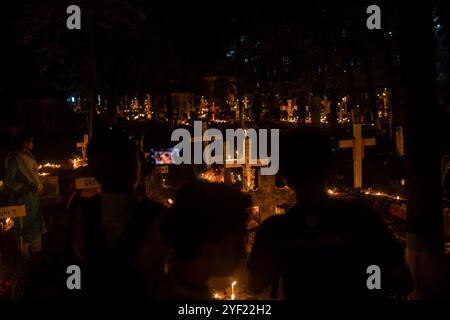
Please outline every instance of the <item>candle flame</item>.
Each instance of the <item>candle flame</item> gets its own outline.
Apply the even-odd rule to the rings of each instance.
[[[236,296],[235,295],[234,288],[237,283],[237,281],[233,281],[231,287],[232,287],[231,300],[235,300]]]

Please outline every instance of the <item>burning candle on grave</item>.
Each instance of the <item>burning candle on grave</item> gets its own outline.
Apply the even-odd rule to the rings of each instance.
[[[231,300],[235,300],[236,296],[235,295],[235,290],[234,288],[237,283],[236,281],[233,281],[231,287]]]

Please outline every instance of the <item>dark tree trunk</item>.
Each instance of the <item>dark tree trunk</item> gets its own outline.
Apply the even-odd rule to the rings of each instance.
[[[394,57],[392,55],[392,46],[388,43],[385,49],[385,63],[387,74],[388,85],[390,90],[391,106],[393,114],[393,126],[397,127],[402,125],[402,119],[400,109],[401,111],[400,102],[400,87],[396,78],[395,73],[395,67],[393,61]]]
[[[362,59],[363,61],[366,78],[366,82],[368,97],[368,108],[376,118],[377,116],[376,101],[373,80],[373,76],[367,51],[364,47],[362,51],[363,53]]]
[[[416,282],[415,298],[434,298],[439,296],[444,264],[443,225],[442,200],[440,178],[440,160],[437,142],[438,138],[435,122],[438,113],[436,89],[435,43],[433,31],[431,4],[422,2],[411,5],[403,5],[400,12],[400,38],[402,78],[405,90],[405,100],[403,117],[405,144],[407,196],[407,220],[408,224],[407,255],[407,260]]]
[[[89,3],[90,7],[89,8],[89,44],[91,59],[91,86],[89,110],[89,137],[92,138],[93,134],[94,113],[96,97],[97,85],[97,71],[95,50],[94,35],[94,20],[93,16],[94,14],[93,1],[91,0]]]

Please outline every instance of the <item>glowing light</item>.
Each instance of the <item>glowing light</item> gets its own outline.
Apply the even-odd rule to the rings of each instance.
[[[167,201],[170,205],[173,205],[174,204],[174,200],[169,198]]]
[[[5,232],[11,229],[14,225],[14,221],[10,218],[6,218],[5,223],[3,226],[3,231]]]
[[[213,294],[214,299],[220,300],[224,299],[224,298],[223,294],[219,293],[217,293],[217,292]]]
[[[232,291],[231,296],[231,300],[235,300],[236,296],[235,294],[235,290],[234,288],[237,283],[238,282],[234,281],[231,286]]]
[[[209,182],[216,183],[224,183],[224,176],[222,172],[214,170],[215,169],[212,169],[200,174],[200,178]]]
[[[76,159],[71,159],[70,161],[72,164],[73,169],[75,170],[83,166],[87,166],[86,160],[85,162],[83,159],[79,158],[74,158]]]
[[[59,164],[45,163],[47,164],[39,165],[38,170],[39,168],[39,170],[43,168],[58,169],[62,167],[63,166]]]

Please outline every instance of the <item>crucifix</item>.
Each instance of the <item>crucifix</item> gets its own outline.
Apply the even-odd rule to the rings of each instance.
[[[353,140],[339,140],[339,148],[353,148],[353,170],[354,184],[354,188],[362,188],[362,161],[364,157],[364,146],[373,146],[377,143],[375,138],[362,138],[362,124],[353,124]]]
[[[254,168],[259,167],[263,167],[268,165],[268,159],[256,159],[257,149],[256,147],[251,145],[250,139],[245,139],[243,149],[245,154],[241,155],[239,153],[239,149],[236,151],[232,150],[237,157],[231,156],[227,151],[226,143],[224,143],[225,153],[227,155],[225,161],[224,168],[242,168],[243,177],[242,178],[243,191],[250,191],[254,188],[255,182]],[[242,162],[244,159],[244,163],[238,163],[239,159]],[[255,148],[255,151],[253,152],[252,148]]]
[[[77,148],[80,149],[81,149],[82,155],[83,160],[86,161],[87,157],[87,146],[89,142],[89,135],[85,134],[83,136],[83,142],[78,142],[76,145]]]
[[[250,102],[247,97],[246,95],[243,101],[245,110],[246,108],[247,110],[248,104]]]
[[[341,123],[343,121],[344,109],[342,105],[340,104],[338,104],[338,111],[339,123]]]
[[[243,120],[245,117],[246,114],[249,119],[251,115],[249,109],[249,102],[251,101],[249,101],[247,96],[245,96],[243,101],[244,105],[244,108],[242,113],[243,115]]]
[[[251,152],[251,143],[249,139],[245,139],[244,146],[245,154],[240,156],[238,152],[234,152],[236,158],[231,160],[232,156],[227,151],[225,145],[225,154],[227,154],[224,166],[224,182],[227,184],[231,184],[231,173],[230,169],[235,168],[242,168],[243,177],[242,178],[242,191],[245,192],[254,191],[249,193],[252,200],[253,206],[258,208],[258,215],[259,217],[257,222],[261,222],[276,213],[276,209],[279,205],[292,207],[295,203],[295,195],[291,189],[276,189],[275,184],[275,175],[261,175],[258,169],[256,174],[253,172],[255,168],[267,166],[268,160],[264,159],[254,159],[251,162],[251,157],[255,158]],[[256,179],[258,179],[258,189],[256,192],[254,189]],[[236,163],[238,159],[242,161],[242,156],[245,161],[243,164]]]
[[[324,111],[327,115],[330,111],[330,103],[331,103],[328,99],[326,95],[323,100],[321,102],[324,109]]]

